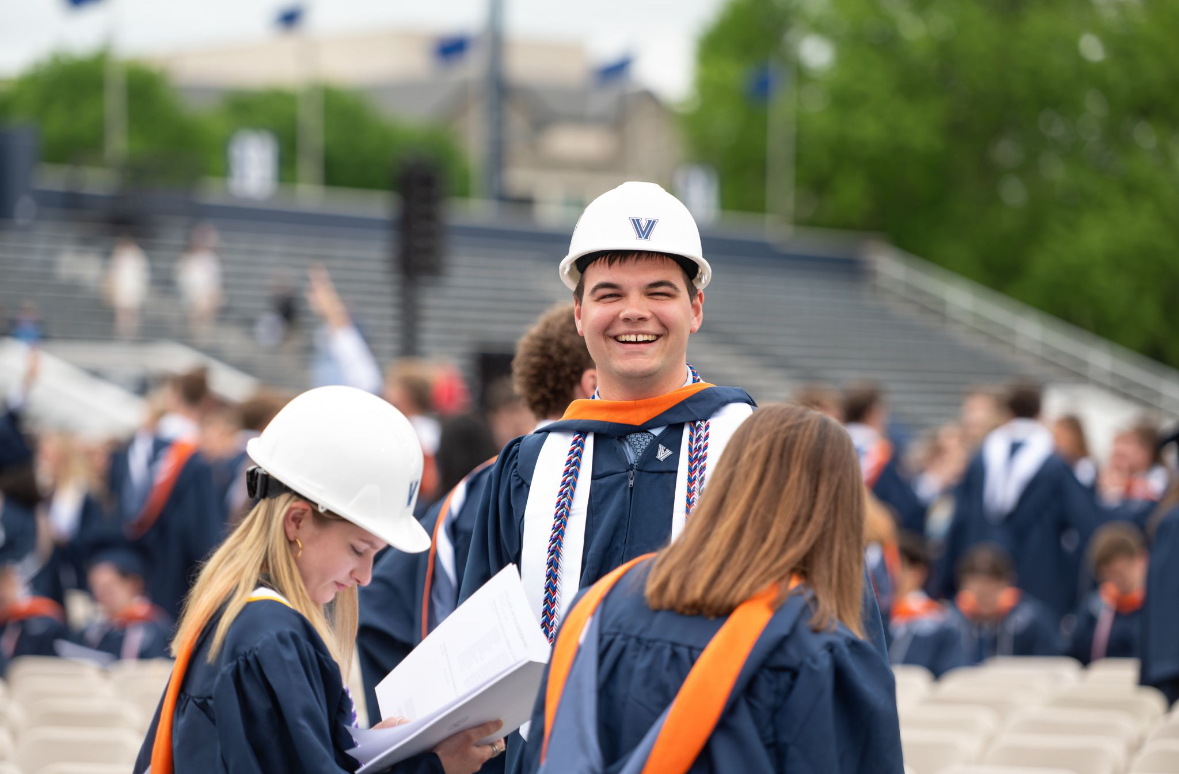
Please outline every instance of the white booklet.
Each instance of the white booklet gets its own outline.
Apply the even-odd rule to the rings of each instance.
[[[451,614],[412,651],[395,670],[377,685],[376,694],[382,718],[405,717],[410,723],[386,729],[351,729],[357,746],[348,753],[361,764],[358,774],[380,770],[431,748],[460,731],[497,719],[503,721],[503,728],[480,742],[485,744],[508,734],[529,721],[550,648],[530,608],[515,564],[498,573]]]

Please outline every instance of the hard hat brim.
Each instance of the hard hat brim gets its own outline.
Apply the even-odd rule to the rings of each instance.
[[[559,266],[559,274],[562,281],[570,290],[575,290],[582,273],[577,266],[579,259],[591,254],[611,252],[650,252],[657,255],[673,255],[695,263],[698,268],[697,276],[691,282],[701,291],[711,282],[711,267],[707,260],[702,256],[666,253],[662,251],[654,251],[636,250],[632,244],[616,248],[596,248],[592,250],[566,254]]]
[[[431,537],[412,514],[392,522],[374,523],[368,519],[349,514],[347,509],[342,504],[323,501],[323,498],[307,496],[299,491],[298,477],[284,474],[283,470],[268,460],[259,442],[261,438],[253,438],[248,441],[246,450],[249,457],[265,471],[294,491],[302,498],[362,528],[394,548],[405,553],[421,553],[429,549],[432,541]]]

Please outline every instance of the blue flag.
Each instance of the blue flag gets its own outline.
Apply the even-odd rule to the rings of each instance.
[[[301,5],[293,5],[281,11],[276,18],[276,25],[287,31],[293,30],[299,26],[302,22],[305,8]]]
[[[629,76],[629,70],[633,60],[631,56],[628,54],[615,61],[599,67],[595,71],[595,81],[599,86],[626,80]]]
[[[435,42],[434,55],[438,63],[444,66],[449,66],[457,63],[465,57],[471,45],[471,37],[466,35],[455,35],[440,38]]]
[[[783,80],[783,75],[773,62],[768,61],[751,69],[747,75],[746,92],[750,101],[766,103],[770,102],[781,85]]]
[[[77,8],[92,4],[96,4],[102,0],[66,0],[68,5],[73,8]]]

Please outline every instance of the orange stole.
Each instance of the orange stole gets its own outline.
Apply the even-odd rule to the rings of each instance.
[[[682,774],[687,771],[702,751],[718,722],[734,685],[753,647],[775,612],[780,590],[779,584],[771,584],[737,607],[708,644],[678,691],[643,769],[643,774]],[[648,555],[634,559],[606,575],[587,592],[566,619],[550,660],[550,673],[545,696],[545,733],[541,754],[541,763],[545,760],[553,722],[583,631],[600,602],[619,579],[638,562],[652,556]],[[802,580],[795,575],[788,587],[792,589]]]
[[[161,469],[162,475],[154,484],[142,512],[127,527],[128,536],[132,539],[139,539],[153,526],[171,496],[181,472],[187,462],[197,450],[197,444],[189,441],[175,441],[168,449]]]
[[[64,622],[64,613],[62,607],[52,599],[41,597],[30,597],[11,604],[0,612],[0,621],[7,622],[25,620],[36,617],[51,617],[59,622]]]
[[[1141,608],[1145,599],[1145,591],[1141,590],[1125,595],[1121,594],[1113,583],[1103,583],[1099,588],[1099,594],[1104,603],[1114,609],[1118,614],[1125,615],[1135,612]]]
[[[618,424],[641,425],[667,411],[684,400],[704,390],[716,386],[709,383],[701,382],[680,387],[669,393],[657,397],[633,401],[620,401],[581,399],[573,401],[562,416],[562,420],[574,419],[609,422]]]
[[[174,715],[180,689],[196,645],[208,622],[204,622],[200,627],[195,627],[186,639],[181,643],[167,687],[161,709],[151,756],[150,771],[154,774],[173,774],[174,768],[172,733]],[[275,601],[290,607],[288,602],[268,596],[251,596],[247,602],[266,600]]]

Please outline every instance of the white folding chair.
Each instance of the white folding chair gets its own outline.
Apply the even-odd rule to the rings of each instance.
[[[1083,683],[1064,690],[1048,699],[1048,704],[1054,706],[1106,710],[1118,710],[1132,713],[1139,721],[1140,732],[1144,732],[1156,724],[1163,715],[1166,707],[1165,697],[1155,688],[1139,686],[1117,686],[1099,683]]]
[[[1007,721],[1003,734],[1071,736],[1112,739],[1120,744],[1124,756],[1136,749],[1140,736],[1137,720],[1129,714],[1116,711],[1058,708],[1030,708],[1016,711]]]
[[[51,698],[30,703],[27,707],[29,728],[46,727],[78,727],[126,729],[136,733],[140,731],[144,721],[138,709],[120,702],[100,701],[83,701]]]
[[[24,681],[31,678],[76,679],[83,677],[92,677],[101,679],[103,675],[102,670],[94,663],[49,656],[22,656],[12,659],[7,668],[6,675],[10,688],[15,690]]]
[[[1022,707],[1042,705],[1050,694],[1045,691],[1006,686],[981,685],[969,682],[949,684],[940,687],[922,701],[922,706],[954,704],[980,705],[987,707],[995,712],[1001,722],[1013,711]]]
[[[936,774],[946,767],[958,763],[968,763],[977,760],[982,748],[983,742],[980,738],[964,733],[939,730],[920,730],[904,729],[901,734],[901,739],[905,766],[911,769],[914,774]]]
[[[1160,724],[1154,727],[1149,733],[1147,737],[1147,743],[1159,740],[1179,740],[1179,718],[1166,716]]]
[[[1115,740],[1062,736],[1015,734],[1003,734],[995,740],[984,758],[985,763],[995,765],[1059,768],[1078,774],[1120,774],[1125,761],[1125,753]]]
[[[959,705],[946,704],[944,705],[921,705],[900,709],[900,722],[902,729],[923,730],[942,730],[966,733],[986,741],[993,736],[999,725],[998,715],[987,706],[963,704]]]
[[[1160,774],[1168,772],[1179,772],[1179,741],[1171,740],[1159,740],[1148,743],[1133,761],[1130,771],[1136,774]]]
[[[76,763],[113,764],[127,766],[133,763],[138,753],[140,742],[136,735],[123,729],[105,729],[42,727],[28,730],[19,742],[15,762],[22,771],[36,774],[43,768],[53,764]]]
[[[991,667],[1016,668],[1028,669],[1034,671],[1056,671],[1073,675],[1078,677],[1083,667],[1079,661],[1070,657],[1062,656],[996,656],[988,659],[984,662],[984,666]]]

